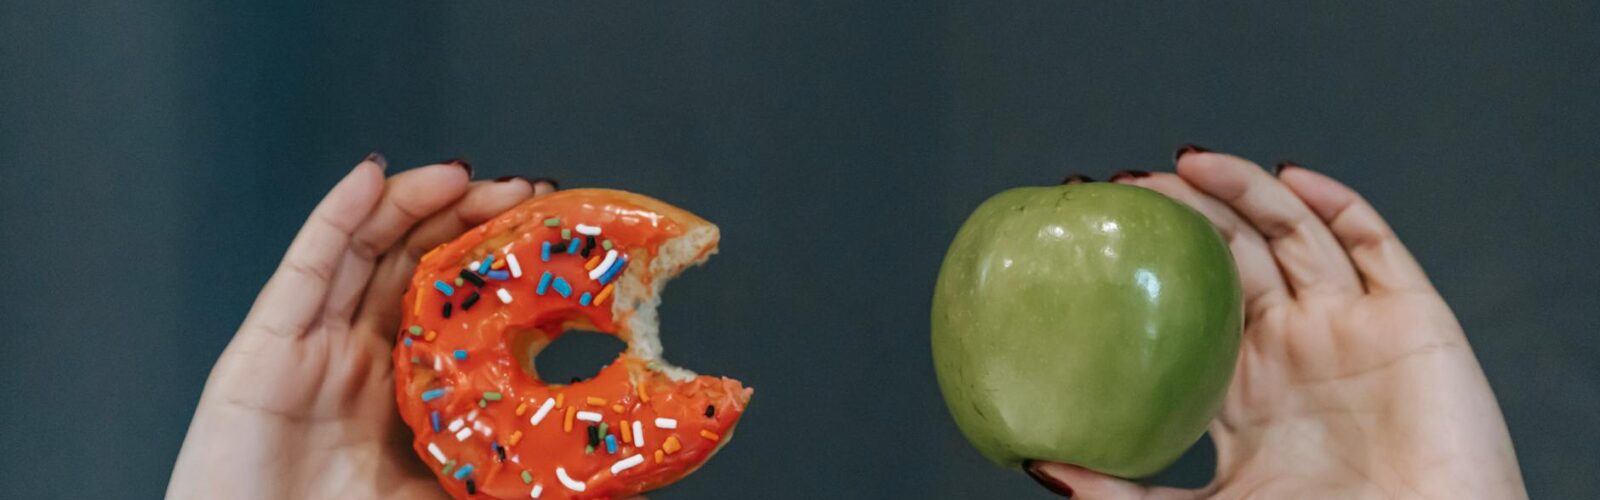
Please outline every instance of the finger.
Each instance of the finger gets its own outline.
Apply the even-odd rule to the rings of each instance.
[[[379,332],[384,338],[392,338],[393,331],[399,327],[401,299],[416,267],[418,256],[430,249],[446,242],[531,197],[535,188],[519,178],[503,182],[473,183],[466,194],[449,209],[424,220],[407,238],[402,251],[391,251],[380,260],[358,311],[357,327]]]
[[[1360,283],[1348,257],[1322,221],[1291,191],[1284,184],[1252,162],[1236,157],[1218,153],[1199,152],[1184,155],[1178,160],[1177,174],[1201,191],[1229,205],[1263,235],[1294,294],[1319,289],[1340,292],[1360,292]]]
[[[1200,496],[1198,492],[1167,487],[1152,487],[1098,473],[1076,466],[1051,462],[1033,461],[1025,465],[1025,470],[1043,486],[1058,494],[1071,497],[1091,500],[1112,499],[1185,499],[1196,498]]]
[[[1158,191],[1195,209],[1211,221],[1228,244],[1239,271],[1246,308],[1254,318],[1255,313],[1289,297],[1287,286],[1263,236],[1224,203],[1199,191],[1177,175],[1163,172],[1151,174],[1140,172],[1114,176],[1114,182],[1134,185]]]
[[[393,176],[386,182],[383,196],[374,210],[354,233],[349,249],[343,259],[333,280],[324,312],[324,320],[349,321],[363,291],[367,288],[375,258],[392,246],[420,220],[445,208],[462,196],[466,191],[470,173],[463,163],[458,161],[416,168]]]
[[[1361,196],[1351,188],[1326,175],[1298,166],[1292,166],[1281,171],[1279,177],[1292,190],[1323,220],[1346,251],[1369,291],[1377,292],[1416,289],[1432,290],[1432,286],[1423,269],[1377,211]]]
[[[375,161],[367,160],[362,162],[335,186],[316,207],[285,253],[285,257],[256,300],[242,327],[241,332],[261,331],[294,338],[304,332],[313,322],[324,303],[330,282],[357,226],[373,209],[382,193],[383,181],[382,169]]]

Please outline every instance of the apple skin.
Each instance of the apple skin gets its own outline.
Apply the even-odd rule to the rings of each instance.
[[[932,304],[932,352],[941,391],[959,429],[985,456],[1001,466],[1014,467],[1029,459],[1068,463],[1115,476],[1134,478],[1155,474],[1173,462],[1201,436],[1219,409],[1236,367],[1243,317],[1241,290],[1237,271],[1226,242],[1201,213],[1151,190],[1113,183],[1087,183],[1048,187],[1026,187],[1007,190],[983,202],[962,226],[943,261]]]

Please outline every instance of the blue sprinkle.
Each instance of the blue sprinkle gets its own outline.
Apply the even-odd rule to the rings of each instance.
[[[545,294],[553,276],[551,272],[546,271],[541,277],[536,289],[536,293],[540,296]]]
[[[453,354],[454,354],[455,359],[459,360],[463,360],[467,359],[467,352],[464,350],[455,350]]]
[[[577,238],[573,238],[570,243],[566,252],[570,254],[577,254],[580,246],[581,240]]]
[[[509,271],[499,270],[488,272],[487,276],[488,278],[501,281],[508,280],[510,277]]]
[[[629,260],[625,257],[620,257],[616,263],[602,275],[599,280],[600,285],[604,285],[610,282],[627,264]]]
[[[562,278],[556,277],[553,282],[554,287],[557,293],[561,295],[564,298],[569,298],[572,292],[572,288],[568,282]]]
[[[579,304],[583,306],[587,306],[591,304],[592,298],[591,293],[586,292],[581,295],[579,300]],[[411,340],[408,337],[407,341]]]
[[[606,437],[606,447],[608,453],[615,454],[617,449],[617,443],[615,435],[608,434]]]
[[[433,286],[446,296],[453,296],[454,290],[452,286],[441,280],[436,280]]]
[[[411,338],[410,337],[406,337],[403,342],[404,346],[407,347],[411,347],[413,343]]]
[[[473,471],[474,467],[472,464],[466,464],[459,469],[454,473],[454,477],[459,480],[459,479],[463,479]]]
[[[541,250],[541,260],[544,262],[548,262],[550,258],[550,243],[547,241],[542,243]]]
[[[443,396],[447,390],[443,388],[424,391],[421,396],[423,402],[427,402]]]
[[[491,254],[486,256],[481,265],[479,269],[480,274],[486,274],[491,271],[491,267],[494,261],[494,256]]]
[[[430,419],[431,417],[431,424],[433,432],[437,433],[441,431],[440,414],[437,410],[431,412]]]

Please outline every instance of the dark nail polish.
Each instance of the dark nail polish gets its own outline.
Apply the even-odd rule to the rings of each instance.
[[[1040,472],[1036,470],[1034,466],[1036,462],[1032,460],[1028,460],[1023,463],[1023,470],[1032,478],[1042,486],[1051,492],[1066,498],[1071,498],[1074,493],[1070,487],[1058,479]]]
[[[508,175],[506,176],[502,176],[494,179],[494,182],[501,183],[508,182],[515,179],[521,179],[527,181],[524,177],[517,175]]]
[[[1109,180],[1111,182],[1118,182],[1119,180],[1143,178],[1151,175],[1149,172],[1140,170],[1123,170],[1112,175]]]
[[[1291,167],[1304,168],[1303,166],[1295,162],[1285,160],[1277,163],[1274,170],[1274,175],[1281,175],[1282,171],[1286,168]]]
[[[1072,174],[1065,177],[1061,183],[1062,184],[1073,184],[1093,182],[1095,180],[1085,175],[1077,174]]]
[[[460,158],[452,158],[441,163],[445,164],[458,166],[464,169],[470,177],[473,172],[473,168],[469,162]]]
[[[380,153],[375,151],[370,153],[365,157],[364,161],[372,162],[378,165],[382,169],[386,169],[388,165],[385,157]]]
[[[554,189],[559,190],[559,182],[554,179],[546,177],[541,177],[533,179],[529,182],[536,184],[543,182],[548,184]]]
[[[1193,144],[1186,144],[1179,147],[1174,155],[1174,162],[1186,155],[1192,153],[1202,153],[1209,152],[1212,150]]]

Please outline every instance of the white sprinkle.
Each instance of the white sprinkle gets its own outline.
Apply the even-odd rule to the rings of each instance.
[[[596,412],[580,411],[575,415],[578,420],[593,422],[600,422],[602,419],[602,415]]]
[[[595,236],[601,234],[601,229],[597,226],[591,226],[583,224],[576,224],[576,230],[577,232],[584,235]]]
[[[430,453],[438,462],[442,464],[447,462],[447,458],[436,444],[431,441],[428,445],[428,450]]]
[[[474,422],[473,429],[477,430],[480,434],[486,437],[492,436],[493,432],[492,428],[486,425],[481,422]]]
[[[530,424],[536,426],[545,418],[554,405],[554,398],[548,398],[530,419]]]
[[[586,487],[584,483],[575,481],[569,477],[564,469],[560,467],[556,467],[556,475],[563,485],[572,490],[580,492],[584,491]]]
[[[635,454],[612,465],[610,469],[613,475],[622,471],[641,464],[644,460],[642,454]]]
[[[636,447],[643,448],[645,439],[643,435],[642,424],[640,421],[635,420],[632,424],[632,436]]]
[[[612,249],[607,251],[607,254],[602,262],[592,270],[589,271],[589,276],[593,281],[598,279],[615,263],[618,254],[616,250]]]
[[[542,491],[542,485],[535,485],[530,492],[530,498],[536,499],[541,497]]]
[[[468,269],[470,271],[475,272],[479,270],[482,264],[478,261],[474,261],[469,264]]]
[[[674,429],[678,426],[676,420],[669,418],[655,418],[655,427],[663,429]]]
[[[472,429],[463,428],[455,435],[458,441],[463,441],[472,434]]]
[[[460,430],[464,426],[465,422],[461,418],[457,418],[450,423],[448,427],[450,432],[455,432]]]
[[[442,367],[441,358],[435,354],[434,359],[434,363],[433,368],[436,373],[442,371]]]
[[[522,271],[519,262],[514,254],[507,253],[506,258],[512,277],[519,278],[522,276]]]
[[[479,414],[479,409],[472,409],[466,417],[467,421],[472,421],[476,420],[476,419]]]
[[[502,302],[508,304],[512,302],[512,298],[508,290],[502,288],[497,290],[496,294]]]

